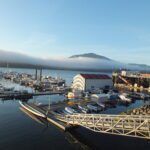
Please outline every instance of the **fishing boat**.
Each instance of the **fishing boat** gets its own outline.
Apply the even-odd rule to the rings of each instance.
[[[19,101],[19,102],[22,107],[35,115],[40,116],[38,117],[46,118],[46,115],[44,113],[40,112],[41,111],[35,108],[31,105],[25,102]],[[37,108],[38,108],[38,107],[37,106]]]

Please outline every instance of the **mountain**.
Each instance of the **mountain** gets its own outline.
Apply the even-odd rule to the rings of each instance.
[[[77,55],[72,56],[68,58],[53,58],[45,59],[34,57],[19,53],[9,51],[1,50],[0,51],[0,67],[5,67],[24,68],[35,68],[54,69],[72,70],[85,71],[99,71],[97,72],[104,71],[108,71],[124,69],[133,70],[147,70],[147,68],[148,67],[135,64],[127,64],[116,61],[103,56],[92,53]]]
[[[141,67],[150,68],[150,66],[145,64],[139,64],[133,63],[129,63],[129,65],[133,66],[137,66]]]
[[[110,60],[112,60],[104,56],[95,54],[96,53],[86,53],[84,54],[74,55],[68,58],[77,58],[81,57],[92,58],[99,59]]]
[[[118,64],[122,64],[123,65],[122,63],[118,62],[107,57],[100,55],[98,55],[94,53],[84,53],[86,54],[73,55],[70,57],[68,58],[90,58],[102,60],[106,60],[112,62],[112,64],[116,63],[117,62]],[[128,64],[124,64],[124,66],[120,66],[120,68],[122,68],[131,69],[131,70],[135,68],[135,69],[139,70],[143,69],[147,70],[145,69],[150,69],[150,66],[145,64],[138,64],[134,63],[130,63]]]

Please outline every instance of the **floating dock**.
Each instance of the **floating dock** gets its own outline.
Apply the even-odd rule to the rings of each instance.
[[[46,105],[36,105],[33,103],[28,103],[28,105],[34,109],[35,109],[44,115],[46,115],[46,117],[45,119],[56,126],[64,131],[71,129],[75,127],[81,126],[90,130],[94,132],[101,133],[118,135],[127,136],[138,138],[150,139],[150,127],[149,129],[150,121],[150,116],[148,115],[115,115],[107,114],[109,115],[103,114],[89,114],[77,113],[69,115],[58,114],[48,109],[49,106],[46,107]]]
[[[76,127],[73,125],[71,125],[64,123],[61,121],[57,119],[56,119],[55,115],[52,111],[48,111],[48,105],[38,105],[40,106],[33,104],[35,103],[28,103],[29,106],[34,109],[38,111],[44,115],[46,116],[46,120],[51,123],[55,125],[57,127],[63,130],[64,131],[66,131],[70,129],[71,128]]]
[[[53,91],[51,92],[45,92],[31,93],[20,93],[10,92],[12,93],[8,92],[3,94],[0,94],[0,98],[4,99],[2,100],[8,99],[6,100],[11,99],[9,100],[14,99],[32,99],[34,95],[35,96],[50,95],[55,95],[60,94],[58,95],[64,94],[64,92],[58,91]]]

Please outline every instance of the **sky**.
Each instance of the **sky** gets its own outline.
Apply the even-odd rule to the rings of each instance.
[[[146,64],[150,65],[150,18],[150,0],[0,0],[0,49],[10,51],[17,52],[41,58],[64,57],[68,57],[75,54],[79,54],[93,52],[121,62]]]

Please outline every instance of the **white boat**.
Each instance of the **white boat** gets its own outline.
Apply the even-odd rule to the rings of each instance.
[[[97,112],[101,110],[100,109],[99,107],[96,103],[94,104],[87,104],[87,107],[89,110]]]
[[[104,109],[105,108],[105,104],[99,101],[98,100],[97,104]]]
[[[34,120],[39,123],[43,125],[45,125],[43,121],[42,123],[42,120],[41,120],[33,114],[26,110],[25,108],[21,107],[20,106],[20,110]]]
[[[84,113],[88,113],[88,108],[83,107],[85,106],[78,105],[78,108]]]
[[[109,94],[92,94],[91,96],[91,100],[95,102],[99,101],[104,102],[108,100],[110,96]]]
[[[19,102],[22,107],[35,115],[40,116],[38,117],[46,118],[46,115],[42,113],[38,110],[29,105],[28,103],[19,101]]]
[[[4,88],[1,84],[0,87],[0,92],[4,92]]]
[[[4,87],[4,91],[14,91],[14,87]]]
[[[69,107],[65,107],[65,111],[66,111],[71,114],[76,113],[77,113],[73,108]]]
[[[66,111],[66,110],[62,110],[63,114],[65,115],[69,115],[71,114]]]
[[[129,102],[130,104],[131,100],[130,98],[128,98],[125,94],[120,94],[119,97],[123,102]]]

